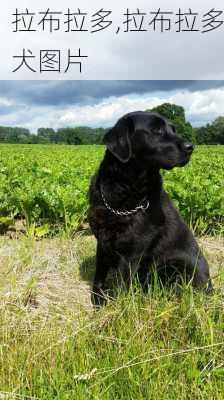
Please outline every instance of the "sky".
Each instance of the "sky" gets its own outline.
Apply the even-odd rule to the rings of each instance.
[[[128,112],[138,110],[145,110],[166,102],[174,103],[185,108],[187,120],[194,126],[201,126],[210,122],[220,115],[224,115],[224,81],[141,81],[136,81],[0,81],[0,125],[7,126],[18,126],[28,128],[32,133],[36,133],[39,127],[51,127],[55,129],[66,127],[80,126],[101,127],[110,127],[123,115]]]
[[[0,125],[25,127],[35,134],[40,127],[58,128],[85,125],[92,127],[110,127],[123,115],[129,111],[149,109],[165,102],[175,103],[184,107],[186,111],[186,116],[193,126],[201,126],[224,114],[224,55],[223,48],[224,14],[213,19],[212,15],[223,9],[223,0],[216,0],[215,6],[210,0],[181,0],[160,0],[159,5],[157,0],[124,0],[120,2],[100,0],[84,0],[80,3],[73,0],[47,0],[39,0],[33,3],[26,0],[1,0],[0,37],[4,38],[0,44]],[[59,49],[62,53],[61,61],[64,65],[59,74],[54,71],[40,73],[39,55],[43,49]],[[86,15],[87,32],[65,31],[65,18],[67,10],[77,13],[79,7]],[[106,19],[111,20],[111,25],[101,31],[91,33],[93,16],[102,9],[112,12]],[[78,47],[87,57],[83,63],[82,76],[75,63],[65,75],[66,56],[69,48],[72,54],[76,54]],[[127,32],[125,23],[127,10],[135,15],[139,9],[144,16],[144,32],[135,31],[131,17],[131,30]],[[31,52],[35,56],[36,74],[24,65],[16,73],[12,72],[17,65],[22,49]],[[59,13],[60,29],[49,31],[49,23],[44,30],[39,20],[46,11]],[[151,20],[159,8],[162,13],[170,13],[170,29],[160,30],[160,16],[156,23],[156,29],[152,29]],[[26,31],[27,21],[24,27],[21,18],[16,30],[15,15],[16,8],[19,15],[26,15],[26,10],[33,15],[33,32]],[[182,21],[179,33],[177,28],[178,14]],[[193,32],[187,30],[196,21]]]

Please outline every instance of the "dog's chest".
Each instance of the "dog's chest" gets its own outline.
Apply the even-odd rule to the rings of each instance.
[[[126,217],[118,218],[113,220],[115,225],[114,228],[114,235],[111,239],[111,244],[114,250],[125,256],[131,256],[132,254],[139,255],[143,255],[150,246],[158,232],[158,226],[156,227],[149,213],[145,212],[142,212],[137,215]]]

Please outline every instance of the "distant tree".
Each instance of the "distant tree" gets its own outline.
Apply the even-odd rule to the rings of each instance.
[[[224,144],[224,117],[222,116],[221,116],[216,119],[210,124],[208,124],[204,127],[195,128],[195,132],[196,138],[198,144]]]
[[[3,144],[6,140],[5,141],[6,137],[5,130],[6,128],[1,126],[0,129],[0,142],[3,142]]]
[[[43,127],[38,129],[37,135],[31,134],[29,130],[25,128],[15,127],[4,127],[0,126],[0,143],[24,143],[37,144],[39,143],[44,144],[51,143],[60,144],[60,143],[77,145],[84,144],[101,144],[104,135],[106,130],[103,128],[92,128],[84,126],[74,127],[61,128],[56,131],[52,128],[45,128]]]
[[[94,136],[95,134],[95,143],[98,144],[102,144],[103,142],[103,138],[107,130],[108,129],[102,128],[96,128],[95,131]]]
[[[28,139],[30,135],[30,131],[28,129],[19,127],[7,127],[1,126],[0,129],[0,142],[13,143],[23,143]]]
[[[37,136],[42,138],[39,140],[42,142],[48,143],[56,141],[55,140],[55,132],[53,128],[39,128],[37,132]]]
[[[224,116],[220,116],[212,123],[210,127],[211,131],[211,135],[213,143],[215,143],[224,144]]]
[[[56,133],[58,136],[56,143],[61,142],[68,144],[98,144],[102,143],[102,139],[106,130],[103,128],[92,128],[84,126],[62,128],[58,129]]]
[[[62,142],[66,144],[72,145],[76,144],[82,144],[82,140],[77,134],[75,130],[75,128],[62,128],[57,130],[57,139],[56,143]]]
[[[41,135],[37,136],[37,138],[36,143],[41,144],[49,144],[50,142],[48,138],[44,136],[39,136]]]
[[[185,123],[185,112],[183,107],[174,104],[168,103],[164,103],[151,109],[150,111],[154,111],[157,112],[162,115],[166,118],[172,121],[173,121],[176,119],[180,119],[184,121]]]
[[[212,136],[211,129],[209,124],[205,125],[207,126],[196,128],[194,128],[196,140],[197,144],[211,144],[212,140]]]
[[[29,136],[24,134],[20,134],[17,139],[16,143],[25,144],[28,142],[28,137],[30,137],[30,134]]]

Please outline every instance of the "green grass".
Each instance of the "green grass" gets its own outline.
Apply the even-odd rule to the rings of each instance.
[[[0,241],[0,286],[1,290],[0,319],[0,398],[15,399],[37,398],[43,400],[57,399],[92,400],[131,399],[223,399],[224,387],[224,315],[223,311],[224,291],[224,277],[222,268],[224,259],[224,249],[223,240],[204,238],[201,243],[210,262],[216,290],[213,296],[207,296],[201,293],[193,293],[191,287],[184,287],[178,291],[156,287],[145,295],[135,283],[128,293],[123,290],[118,290],[117,297],[99,311],[94,311],[90,303],[90,293],[89,288],[94,268],[95,240],[87,234],[81,234],[72,239],[46,239],[39,241],[25,237],[18,240],[10,240],[4,237]]]
[[[87,195],[90,179],[95,172],[103,156],[105,150],[104,146],[25,145],[0,145],[0,231],[5,232],[10,225],[15,226],[18,221],[22,221],[23,229],[29,234],[37,237],[52,236],[62,232],[71,235],[85,218],[88,205]],[[186,221],[198,234],[218,234],[223,233],[224,197],[223,177],[224,159],[224,146],[199,146],[194,152],[190,163],[183,168],[174,168],[171,172],[163,171],[165,187]]]
[[[81,221],[85,219],[88,204],[86,196],[90,178],[103,156],[104,150],[103,146],[26,146],[0,145],[0,231],[7,234],[0,237],[0,399],[82,400],[189,399],[223,399],[224,387],[224,276],[223,271],[224,259],[223,224],[223,146],[202,146],[195,151],[189,165],[165,173],[165,186],[187,222],[199,235],[205,233],[219,234],[219,237],[202,237],[200,242],[210,262],[215,291],[212,296],[193,292],[191,287],[184,286],[179,290],[155,288],[144,294],[136,281],[128,293],[120,289],[107,306],[98,311],[93,310],[90,300],[90,290],[95,264],[96,241],[87,231],[75,232]]]

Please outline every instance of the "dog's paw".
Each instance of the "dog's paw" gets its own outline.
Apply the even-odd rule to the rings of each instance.
[[[97,308],[101,307],[107,304],[107,299],[105,293],[101,288],[94,286],[92,290],[91,297],[91,301],[93,305]]]
[[[215,291],[215,290],[212,283],[210,279],[209,280],[204,289],[205,293],[209,295],[213,295]]]

